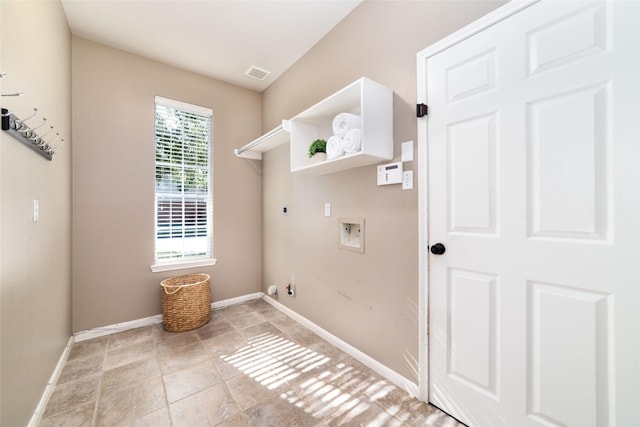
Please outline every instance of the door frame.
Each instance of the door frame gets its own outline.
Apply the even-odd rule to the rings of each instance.
[[[418,192],[419,224],[418,228],[419,248],[419,314],[419,378],[418,390],[420,399],[425,402],[429,402],[429,389],[430,385],[429,370],[429,285],[428,219],[428,152],[427,145],[428,115],[423,118],[417,119],[418,145]],[[417,53],[417,104],[427,104],[426,71],[426,63],[429,58],[461,42],[542,0],[513,0],[421,51]]]

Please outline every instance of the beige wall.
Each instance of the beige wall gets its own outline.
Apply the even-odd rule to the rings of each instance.
[[[418,220],[417,161],[404,163],[405,170],[414,170],[415,190],[403,191],[399,185],[378,187],[376,183],[376,166],[368,166],[324,176],[290,175],[288,144],[265,154],[263,164],[263,289],[272,283],[280,287],[279,301],[414,382],[418,383],[418,317],[427,313],[418,313]],[[272,129],[282,119],[288,119],[362,76],[368,77],[394,90],[394,155],[400,161],[400,144],[411,139],[417,144],[415,108],[416,100],[416,53],[499,6],[504,2],[474,1],[365,1],[339,24],[308,53],[263,93],[263,129]],[[365,254],[360,254],[337,249],[337,217],[365,217]],[[293,277],[298,293],[294,298],[284,295],[284,286]],[[332,216],[328,218],[323,215],[325,201],[332,204]],[[280,206],[289,205],[289,216],[280,215]]]
[[[0,70],[8,74],[0,80],[2,93],[24,90],[24,96],[17,98],[2,97],[2,106],[14,111],[18,117],[25,118],[31,114],[33,107],[39,107],[39,117],[45,117],[65,139],[65,144],[55,155],[53,161],[46,160],[4,132],[0,132],[0,308],[1,348],[0,353],[1,403],[0,426],[23,426],[27,424],[37,405],[71,334],[71,137],[70,34],[61,4],[47,1],[0,1]],[[32,222],[32,202],[36,198],[40,204],[40,222]],[[40,123],[39,118],[29,122],[34,126]]]
[[[73,330],[78,331],[138,319],[160,313],[160,281],[168,277],[198,271],[212,274],[212,296],[215,301],[260,291],[261,279],[261,168],[258,162],[235,158],[233,148],[242,146],[260,134],[261,97],[259,93],[216,81],[73,36],[72,43],[74,134],[73,170]],[[154,100],[156,95],[204,106],[213,109],[214,149],[214,255],[218,260],[217,266],[153,274],[149,268],[154,259]]]

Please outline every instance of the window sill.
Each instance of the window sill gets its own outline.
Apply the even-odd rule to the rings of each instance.
[[[217,259],[201,259],[203,260],[198,260],[179,263],[165,264],[155,264],[150,266],[151,272],[162,272],[182,269],[186,269],[200,267],[209,266],[213,266],[217,263]]]

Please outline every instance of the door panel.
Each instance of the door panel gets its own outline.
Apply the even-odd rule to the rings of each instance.
[[[542,1],[426,59],[426,98],[429,108],[426,140],[428,152],[428,241],[445,243],[446,253],[429,256],[429,327],[430,401],[471,426],[640,426],[640,407],[631,396],[640,396],[640,151],[640,2],[608,1]]]
[[[527,357],[529,361],[529,412],[542,423],[546,421],[557,425],[594,426],[607,424],[611,395],[607,381],[613,374],[608,355],[612,352],[609,321],[612,296],[554,284],[529,282],[528,337]],[[564,398],[568,393],[574,397],[569,400]]]
[[[449,232],[496,234],[496,179],[495,175],[496,155],[496,146],[495,133],[496,120],[495,113],[483,117],[473,118],[452,124],[448,128],[447,146],[449,163],[448,168],[449,174],[447,182],[450,184],[448,198],[450,204],[448,208],[449,216]]]
[[[606,240],[608,235],[607,214],[610,208],[608,193],[609,175],[608,157],[610,140],[609,114],[610,85],[597,85],[557,95],[551,98],[529,102],[527,110],[528,142],[528,190],[530,211],[529,226],[531,237],[577,238],[587,239]],[[570,169],[564,165],[571,165]]]
[[[492,397],[496,399],[497,389],[497,368],[496,364],[497,346],[497,310],[496,289],[498,281],[496,275],[454,269],[450,269],[448,284],[448,311],[451,315],[447,330],[450,338],[448,344],[448,370],[450,375]]]

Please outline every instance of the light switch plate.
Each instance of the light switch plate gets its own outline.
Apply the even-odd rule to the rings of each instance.
[[[327,202],[324,206],[324,216],[327,217],[331,216],[331,203]]]
[[[35,199],[37,200],[33,200],[33,205],[32,218],[33,222],[38,222],[39,220],[39,200]]]
[[[414,160],[413,153],[413,141],[409,141],[402,143],[401,148],[402,156],[402,160],[403,162],[412,161]]]
[[[402,189],[404,190],[408,190],[413,189],[413,172],[414,171],[411,170],[403,172]]]

